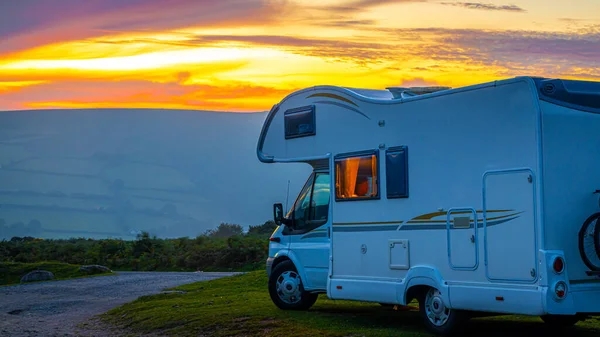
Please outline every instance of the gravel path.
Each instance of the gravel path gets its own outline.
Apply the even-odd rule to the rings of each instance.
[[[95,315],[100,314],[120,305],[134,300],[140,296],[158,293],[167,288],[194,282],[208,280],[232,275],[236,273],[174,272],[119,272],[115,275],[16,285],[0,287],[0,336],[51,336],[114,335],[115,331],[108,332],[111,327],[103,327],[99,321],[92,319]],[[90,322],[88,329],[81,329],[78,325],[85,322]]]

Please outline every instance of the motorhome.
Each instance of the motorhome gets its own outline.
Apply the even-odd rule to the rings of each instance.
[[[328,86],[316,86],[294,92],[273,107],[266,118],[257,145],[257,157],[263,163],[306,163],[315,169],[285,216],[282,204],[274,204],[274,218],[279,226],[271,236],[267,264],[270,297],[279,308],[296,310],[310,308],[321,292],[330,298],[402,305],[418,299],[420,313],[428,330],[441,334],[451,333],[475,313],[536,315],[552,326],[568,326],[600,312],[600,226],[598,222],[600,176],[600,82],[528,77],[518,77],[459,88],[392,88],[373,90]]]

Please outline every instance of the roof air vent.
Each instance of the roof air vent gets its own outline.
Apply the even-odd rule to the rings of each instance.
[[[435,86],[428,87],[391,87],[385,88],[393,94],[394,98],[403,98],[432,93],[440,91],[447,90],[451,89],[451,87]]]

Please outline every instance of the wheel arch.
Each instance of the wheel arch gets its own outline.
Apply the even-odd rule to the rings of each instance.
[[[276,266],[285,261],[291,261],[291,259],[286,255],[288,254],[284,255],[283,254],[281,255],[276,257],[273,262],[271,266],[271,271],[275,269]]]
[[[430,288],[438,289],[441,293],[444,301],[448,307],[451,307],[449,292],[449,287],[442,277],[438,270],[430,267],[414,267],[409,270],[406,279],[405,286],[400,293],[403,297],[398,300],[401,304],[406,305],[415,299],[418,299],[424,292]]]
[[[277,265],[285,261],[291,261],[299,274],[302,280],[306,280],[306,276],[304,268],[302,266],[295,255],[292,251],[281,251],[276,254],[275,258],[271,267],[271,271],[274,270]]]

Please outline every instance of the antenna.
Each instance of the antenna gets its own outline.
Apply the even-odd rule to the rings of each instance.
[[[288,180],[287,188],[286,199],[285,208],[284,212],[287,212],[288,210],[288,204],[289,194],[289,190],[290,180]]]

